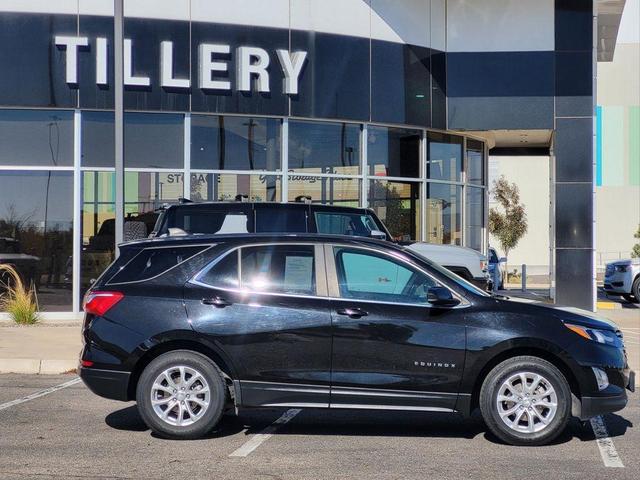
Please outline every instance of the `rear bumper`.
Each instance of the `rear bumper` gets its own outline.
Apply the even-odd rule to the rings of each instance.
[[[94,393],[102,397],[115,400],[125,401],[129,400],[128,392],[130,373],[128,372],[79,367],[79,376],[87,387]]]

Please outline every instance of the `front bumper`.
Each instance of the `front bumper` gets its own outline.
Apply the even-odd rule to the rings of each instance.
[[[600,396],[586,396],[582,397],[580,411],[578,415],[581,420],[587,420],[597,416],[622,410],[627,404],[628,400],[626,390],[633,392],[635,391],[635,371],[629,371],[629,375],[625,379],[626,383],[625,388],[619,389],[618,393],[614,395]]]
[[[129,387],[130,373],[128,372],[90,368],[84,367],[79,367],[79,376],[87,387],[94,393],[102,397],[115,400],[128,401],[129,399],[128,391]]]
[[[631,293],[633,281],[633,276],[631,272],[614,272],[606,277],[605,275],[603,288],[607,293],[618,294],[627,294]]]

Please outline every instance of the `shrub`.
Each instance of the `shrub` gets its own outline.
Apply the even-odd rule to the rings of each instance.
[[[39,317],[36,293],[33,285],[26,287],[15,268],[7,264],[0,264],[0,274],[4,273],[9,279],[1,285],[7,290],[0,297],[0,311],[6,311],[17,324],[34,324],[38,322]]]

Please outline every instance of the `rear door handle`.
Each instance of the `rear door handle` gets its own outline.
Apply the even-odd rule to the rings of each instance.
[[[340,315],[348,316],[351,318],[357,319],[361,317],[369,315],[367,314],[369,313],[365,311],[358,308],[343,308],[335,310],[337,311],[335,312]]]
[[[211,305],[216,307],[217,308],[223,308],[232,305],[232,303],[219,296],[215,296],[217,297],[210,298],[206,298],[202,299],[202,303],[206,305]]]

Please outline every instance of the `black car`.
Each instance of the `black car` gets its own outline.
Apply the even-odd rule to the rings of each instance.
[[[392,235],[373,209],[367,208],[311,203],[310,197],[298,197],[296,202],[281,203],[271,202],[222,201],[214,202],[194,202],[183,199],[180,204],[166,206],[158,218],[150,237],[178,236],[199,234],[266,233],[312,233],[342,235],[382,239],[406,245],[413,242],[400,241]],[[475,277],[466,266],[443,264],[444,267],[481,288],[488,288],[488,276]]]
[[[567,309],[507,300],[489,295],[441,267],[392,243],[356,237],[312,235],[244,235],[162,237],[121,245],[121,255],[95,283],[85,299],[84,341],[79,370],[86,385],[98,395],[123,401],[136,400],[142,418],[153,431],[170,438],[197,438],[212,430],[229,407],[297,407],[455,412],[467,415],[479,407],[490,431],[511,444],[532,445],[547,443],[563,431],[571,415],[584,419],[621,409],[627,404],[626,388],[634,389],[634,374],[628,368],[622,334],[613,323]]]
[[[195,202],[183,199],[179,204],[164,207],[149,237],[176,236],[188,234],[274,233],[317,233],[379,238],[391,240],[391,235],[372,209],[355,207],[318,204],[306,201],[307,197],[302,197],[296,202],[285,203],[237,201]]]

